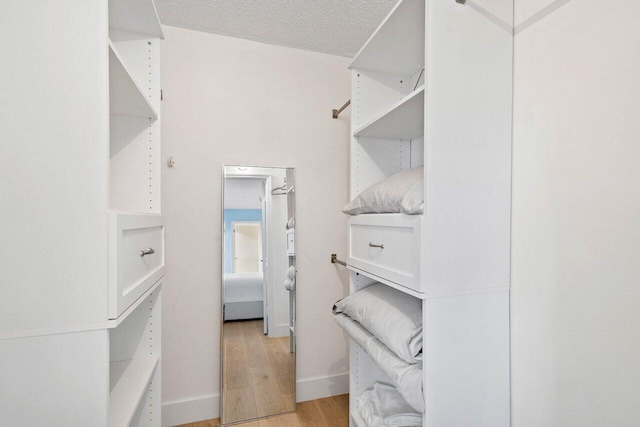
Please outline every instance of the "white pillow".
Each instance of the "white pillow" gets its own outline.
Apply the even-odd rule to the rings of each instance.
[[[347,214],[354,215],[368,213],[397,213],[401,212],[410,213],[422,213],[421,206],[424,200],[423,189],[423,182],[424,170],[423,165],[415,168],[402,171],[372,185],[356,196],[342,211]],[[404,199],[408,194],[409,196],[405,203]]]
[[[411,187],[402,200],[401,207],[401,212],[407,214],[422,214],[424,211],[424,183],[423,179],[421,179]]]
[[[422,305],[421,300],[380,283],[375,283],[336,302],[333,308],[333,314],[345,314],[361,325],[383,343],[401,359],[410,364],[420,363],[422,356]]]

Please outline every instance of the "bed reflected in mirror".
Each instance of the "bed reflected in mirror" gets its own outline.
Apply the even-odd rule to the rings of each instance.
[[[222,365],[221,422],[225,425],[295,411],[295,194],[293,168],[238,166],[223,166],[223,252],[221,361]]]

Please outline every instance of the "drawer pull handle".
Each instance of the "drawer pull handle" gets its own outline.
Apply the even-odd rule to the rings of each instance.
[[[377,248],[384,249],[384,245],[382,244],[375,244],[371,242],[369,242],[369,247],[373,247]]]
[[[150,248],[142,250],[139,253],[141,257],[144,257],[146,255],[150,255],[155,253],[155,251],[153,248]]]

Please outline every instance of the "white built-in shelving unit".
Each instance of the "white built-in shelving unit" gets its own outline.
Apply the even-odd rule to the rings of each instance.
[[[423,317],[423,372],[425,407],[423,426],[506,426],[510,424],[509,334],[510,172],[511,139],[512,32],[501,17],[512,16],[514,2],[458,2],[454,0],[400,0],[352,61],[351,197],[372,184],[408,168],[424,165],[425,206],[423,215],[387,214],[363,214],[349,218],[348,256],[352,294],[375,282],[383,283],[422,301]],[[357,410],[357,397],[377,381],[391,382],[363,349],[350,341],[350,426],[366,427]]]
[[[353,132],[354,137],[370,137],[388,139],[407,140],[411,140],[424,136],[424,86],[421,86],[393,105],[376,115]]]
[[[124,61],[114,44],[109,40],[109,89],[110,111],[110,116],[125,116],[149,118],[153,120],[157,119],[158,115],[154,107],[145,95],[143,90],[138,84],[126,66],[126,61]]]
[[[355,70],[365,70],[383,73],[388,75],[409,76],[424,67],[425,50],[424,39],[425,20],[424,5],[419,2],[407,1],[400,1],[396,5],[356,55],[350,67]]]
[[[153,0],[70,0],[63,2],[36,1],[7,3],[0,15],[0,32],[8,47],[4,49],[3,102],[14,106],[6,116],[10,125],[0,130],[0,136],[17,167],[11,170],[0,192],[12,210],[3,220],[0,253],[6,262],[2,281],[3,301],[0,311],[0,379],[0,425],[58,426],[89,425],[98,427],[161,426],[161,291],[164,272],[164,224],[160,208],[160,39],[164,38]]]
[[[110,392],[110,406],[109,411],[110,417],[109,424],[115,426],[128,426],[133,419],[138,407],[144,396],[158,365],[159,358],[156,356],[148,356],[130,360],[112,362],[110,365],[110,384],[112,388]]]

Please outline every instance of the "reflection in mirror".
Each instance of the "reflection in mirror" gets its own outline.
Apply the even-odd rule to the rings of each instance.
[[[294,172],[293,168],[223,166],[223,237],[222,318],[221,350],[222,369],[221,418],[223,426],[295,410],[295,203]]]

